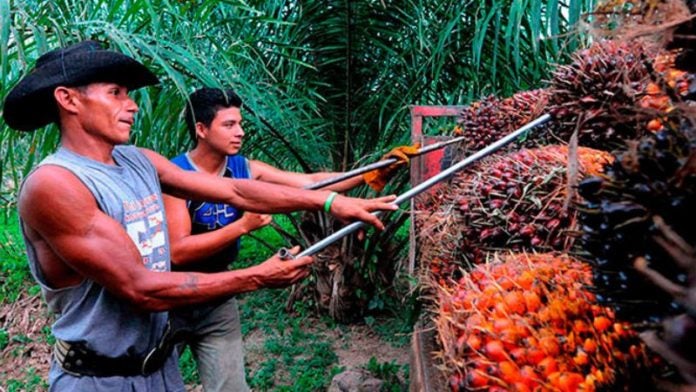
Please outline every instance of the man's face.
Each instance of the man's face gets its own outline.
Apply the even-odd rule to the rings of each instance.
[[[137,104],[130,98],[126,87],[113,83],[92,83],[83,88],[79,89],[78,98],[80,109],[78,113],[78,118],[85,131],[89,133],[104,139],[113,144],[122,144],[128,141],[135,114],[138,110]]]
[[[201,141],[209,145],[213,150],[225,155],[233,155],[238,153],[242,146],[242,141],[245,134],[241,125],[242,118],[240,108],[234,107],[220,109],[208,128],[199,123],[203,131],[199,133],[199,144]]]

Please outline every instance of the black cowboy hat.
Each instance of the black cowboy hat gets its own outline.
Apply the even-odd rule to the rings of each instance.
[[[58,120],[57,109],[53,95],[55,88],[59,86],[82,86],[96,82],[115,82],[132,90],[159,82],[158,78],[142,64],[128,56],[114,51],[106,50],[96,41],[84,41],[73,45],[48,52],[38,58],[34,69],[19,82],[10,92],[5,99],[3,114],[4,120],[10,127],[20,131],[32,131]]]

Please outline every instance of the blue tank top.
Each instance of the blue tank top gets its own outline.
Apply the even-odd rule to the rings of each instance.
[[[146,268],[155,271],[170,271],[170,247],[159,182],[156,170],[149,160],[135,146],[117,146],[113,152],[114,165],[107,165],[84,157],[62,148],[41,162],[39,166],[56,165],[68,169],[90,190],[100,210],[120,223],[138,248]],[[135,308],[121,298],[116,297],[94,281],[86,279],[77,285],[59,289],[50,288],[43,276],[38,263],[35,250],[24,234],[31,273],[39,284],[50,309],[58,316],[51,330],[56,338],[70,342],[85,342],[87,347],[104,356],[115,357],[127,355],[142,356],[153,348],[162,336],[168,317],[167,312],[144,312]],[[174,352],[162,369],[148,376],[122,377],[76,377],[65,372],[53,362],[49,376],[50,390],[91,391],[175,391],[184,390],[184,385],[178,370],[176,356]]]
[[[191,222],[191,233],[195,235],[217,230],[236,221],[242,216],[243,212],[235,207],[224,203],[207,202],[187,200],[187,206]],[[224,250],[196,264],[195,270],[205,272],[217,272],[226,270],[229,264],[235,260],[240,248],[240,241],[239,239]],[[220,174],[223,177],[239,179],[247,179],[251,178],[248,161],[244,156],[236,154],[228,156],[224,167]],[[189,157],[187,152],[172,159],[173,163],[185,170],[192,171],[199,171]],[[187,266],[187,270],[192,268]]]

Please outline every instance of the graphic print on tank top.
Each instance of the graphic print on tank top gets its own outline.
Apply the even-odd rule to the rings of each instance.
[[[143,264],[151,270],[156,271],[166,271],[165,247],[166,239],[163,225],[164,219],[164,215],[158,203],[158,199],[156,193],[139,200],[129,200],[123,202],[123,206],[125,226],[127,232],[129,236],[137,246],[142,258]]]
[[[237,220],[239,212],[236,208],[225,204],[219,203],[192,202],[190,208],[192,215],[192,223],[199,225],[206,231],[214,230],[225,226]]]

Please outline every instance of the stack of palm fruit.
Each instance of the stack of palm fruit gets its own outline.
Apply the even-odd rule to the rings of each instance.
[[[664,52],[652,46],[636,41],[624,42],[600,41],[574,55],[571,64],[559,66],[554,72],[548,88],[518,93],[506,99],[501,99],[491,96],[472,104],[462,111],[454,132],[455,136],[466,136],[457,155],[465,155],[482,148],[508,134],[546,112],[553,114],[555,120],[522,144],[527,148],[556,142],[567,143],[573,133],[577,131],[579,145],[587,147],[609,150],[622,147],[623,141],[637,138],[661,127],[660,117],[696,88],[695,80],[684,72],[674,69],[676,52]],[[651,124],[648,128],[640,125]]]
[[[627,324],[616,321],[612,310],[597,304],[593,294],[584,287],[592,281],[589,267],[565,255],[540,254],[534,255],[510,254],[505,256],[494,256],[491,263],[477,266],[452,286],[442,286],[437,290],[438,306],[435,322],[443,348],[441,355],[447,368],[452,391],[478,390],[499,391],[567,391],[624,390],[640,386],[649,372],[637,371],[648,367],[649,363],[643,345]]]
[[[536,149],[525,149],[505,155],[495,155],[483,160],[470,170],[458,175],[441,192],[443,201],[437,210],[423,219],[419,233],[420,252],[424,260],[429,260],[429,275],[438,280],[457,275],[458,268],[467,268],[486,261],[487,252],[503,249],[518,251],[527,250],[571,250],[573,240],[567,235],[569,230],[576,229],[575,211],[566,207],[568,192],[566,181],[568,161],[568,148],[564,146],[546,146]],[[598,174],[611,157],[608,153],[580,147],[577,151],[578,171],[580,177]]]
[[[547,89],[529,93],[545,104],[544,109],[518,98],[515,113],[502,109],[504,101],[490,97],[464,110],[456,129],[463,135],[472,134],[462,151],[472,152],[504,136],[545,111],[554,115],[554,123],[544,131],[551,134],[529,142],[525,147],[570,141],[574,133],[581,148],[549,146],[515,152],[505,151],[488,158],[459,175],[437,194],[433,210],[418,212],[419,245],[426,286],[431,291],[442,348],[441,357],[453,390],[644,390],[666,374],[636,340],[638,330],[647,346],[667,360],[689,382],[696,384],[696,232],[687,221],[696,217],[696,127],[683,119],[696,92],[694,76],[676,68],[692,50],[669,52],[645,42],[600,41],[573,56],[572,64],[558,67]],[[581,264],[567,256],[499,256],[500,251],[567,251],[589,262]],[[578,204],[572,179],[586,178],[577,189],[585,199]],[[642,5],[661,13],[666,8],[652,3]],[[651,378],[629,384],[638,375]],[[617,151],[616,157],[600,150]],[[693,42],[677,37],[674,42]],[[601,349],[591,343],[603,341]],[[645,365],[657,371],[641,370]]]

